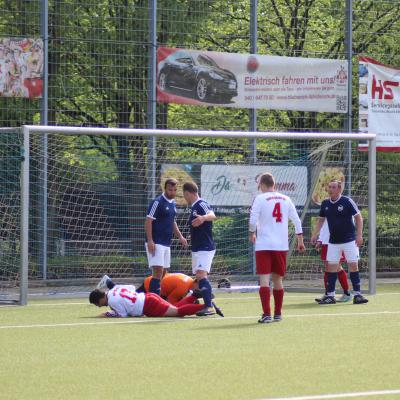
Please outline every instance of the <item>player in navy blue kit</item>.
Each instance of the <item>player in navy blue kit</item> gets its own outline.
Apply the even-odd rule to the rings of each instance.
[[[322,201],[317,225],[311,239],[312,244],[316,243],[321,228],[326,218],[330,234],[327,256],[328,266],[328,280],[326,294],[319,302],[319,304],[332,304],[336,303],[335,297],[335,286],[338,274],[339,262],[343,252],[347,261],[350,273],[350,279],[352,283],[354,296],[353,301],[354,304],[361,304],[369,302],[361,293],[361,286],[360,277],[358,269],[359,248],[363,243],[362,228],[363,230],[363,220],[360,212],[356,204],[351,198],[341,195],[341,181],[336,180],[332,180],[328,186],[329,199]]]
[[[198,316],[213,315],[212,290],[208,277],[216,248],[213,238],[212,229],[212,222],[216,217],[210,205],[204,200],[199,197],[197,184],[191,182],[186,182],[183,186],[183,195],[191,210],[189,221],[191,237],[192,255],[192,270],[196,277],[199,288],[203,293],[204,309],[197,313]]]
[[[175,220],[176,212],[176,204],[174,199],[176,195],[177,189],[178,181],[169,177],[164,184],[164,192],[153,200],[148,207],[145,225],[146,242],[145,244],[149,266],[152,270],[152,278],[150,282],[150,292],[160,294],[160,283],[164,269],[169,269],[171,256],[170,249],[171,241],[174,233],[178,238],[183,246],[187,248],[187,241],[183,236],[180,231]]]

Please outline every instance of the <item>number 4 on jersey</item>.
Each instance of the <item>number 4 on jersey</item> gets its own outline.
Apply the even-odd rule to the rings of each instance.
[[[282,221],[281,204],[278,202],[277,202],[274,207],[272,214],[272,215],[275,219],[277,223]]]

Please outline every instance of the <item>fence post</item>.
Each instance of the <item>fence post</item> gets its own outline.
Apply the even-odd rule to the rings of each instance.
[[[348,108],[344,126],[346,132],[352,132],[352,60],[352,54],[353,38],[352,32],[353,12],[353,0],[346,0],[345,25],[345,48],[346,56],[348,63]],[[347,189],[346,194],[351,197],[352,178],[352,161],[351,157],[352,147],[352,141],[345,141],[346,150],[345,155],[346,177],[346,184]]]
[[[258,0],[251,0],[250,5],[250,54],[257,54],[258,49],[257,45],[258,33],[258,25],[257,21],[258,7]],[[252,133],[257,131],[257,109],[249,109],[249,129]],[[249,147],[250,161],[254,165],[257,161],[257,139],[251,139]],[[252,267],[253,274],[255,275],[256,270],[255,267],[255,257],[254,246],[249,245],[249,262]]]
[[[156,84],[157,75],[157,0],[150,0],[148,9],[149,13],[149,68],[148,91],[149,95],[148,100],[148,129],[156,129],[156,91],[157,83]],[[156,186],[156,136],[150,137],[148,142],[149,148],[148,177],[150,184],[150,191],[148,191],[148,198],[155,198]]]
[[[41,135],[42,158],[39,161],[41,164],[39,180],[42,182],[40,195],[39,224],[39,235],[40,239],[39,250],[39,264],[43,280],[47,279],[47,246],[48,204],[47,200],[48,194],[48,172],[47,168],[48,160],[48,138],[46,132]],[[44,47],[43,78],[43,91],[40,105],[41,125],[48,125],[48,0],[41,0],[40,7],[40,29]]]
[[[250,7],[250,54],[257,54],[258,48],[257,46],[258,32],[257,16],[258,8],[257,0],[251,0]],[[252,133],[257,131],[257,109],[249,109],[249,129]],[[257,161],[256,146],[257,140],[252,138],[250,146],[250,155],[252,159],[252,163],[255,163]]]
[[[368,191],[369,195],[368,200],[368,259],[369,281],[369,294],[376,294],[376,139],[374,139],[369,141],[368,168]]]

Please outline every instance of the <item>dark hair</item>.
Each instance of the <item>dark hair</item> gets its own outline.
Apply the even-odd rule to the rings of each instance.
[[[164,183],[164,189],[166,189],[167,185],[174,186],[176,186],[178,184],[178,180],[177,180],[173,178],[167,178]]]
[[[183,186],[183,192],[196,193],[197,195],[198,191],[198,186],[193,182],[185,182]]]
[[[268,173],[264,173],[260,176],[259,183],[259,184],[263,184],[267,187],[271,187],[275,185],[275,180],[272,174]]]
[[[92,291],[89,296],[89,300],[90,304],[94,304],[94,305],[98,306],[101,299],[103,299],[106,295],[106,293],[98,289],[96,289]]]
[[[137,288],[135,289],[136,293],[146,293],[145,286],[144,287],[144,282]]]

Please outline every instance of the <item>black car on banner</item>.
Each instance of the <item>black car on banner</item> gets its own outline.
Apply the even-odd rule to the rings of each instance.
[[[205,54],[195,54],[180,50],[173,53],[163,60],[158,65],[158,87],[163,91],[179,93],[181,96],[193,98],[206,102],[212,99],[225,103],[229,103],[233,97],[237,96],[237,80],[234,74],[230,71],[219,67],[214,60]]]

